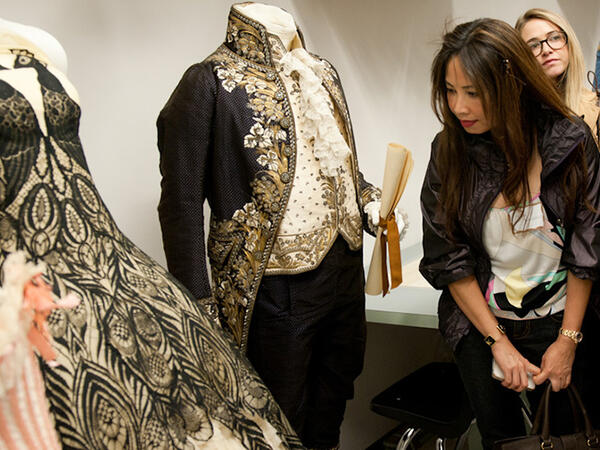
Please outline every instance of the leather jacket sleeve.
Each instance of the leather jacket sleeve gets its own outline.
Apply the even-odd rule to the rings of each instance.
[[[433,140],[431,155],[421,192],[421,207],[423,219],[423,256],[419,268],[425,279],[436,289],[442,289],[453,282],[475,274],[476,263],[471,251],[470,245],[460,236],[453,240],[446,231],[439,206],[440,200],[441,182],[435,164],[437,150],[438,136]]]
[[[600,155],[591,132],[586,126],[586,137],[584,143],[584,152],[587,163],[586,190],[588,203],[593,209],[587,207],[583,198],[578,199],[575,215],[566,241],[562,256],[562,263],[578,278],[595,280],[599,278],[600,262]]]
[[[210,297],[211,293],[206,260],[203,205],[206,197],[207,171],[212,139],[212,128],[216,91],[215,79],[209,64],[200,62],[187,70],[158,117],[157,123],[158,135],[158,147],[160,152],[161,194],[158,210],[163,238],[163,243],[169,271],[198,299]]]

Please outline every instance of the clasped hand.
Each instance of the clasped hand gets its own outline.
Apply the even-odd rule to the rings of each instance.
[[[528,385],[528,373],[532,373],[534,384],[539,385],[549,379],[552,385],[552,391],[558,391],[567,387],[571,381],[571,371],[575,354],[575,344],[567,338],[560,337],[547,348],[542,358],[541,367],[538,367],[527,360],[513,345],[505,335],[492,346],[493,355],[504,374],[504,379],[501,384],[507,388],[519,392],[523,391]]]

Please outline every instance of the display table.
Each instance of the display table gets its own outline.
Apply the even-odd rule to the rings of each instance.
[[[421,243],[402,250],[403,259],[408,262],[403,265],[403,283],[385,296],[366,296],[366,316],[368,322],[427,328],[438,328],[437,306],[440,292],[432,288],[420,274],[418,270],[418,265],[421,258]]]

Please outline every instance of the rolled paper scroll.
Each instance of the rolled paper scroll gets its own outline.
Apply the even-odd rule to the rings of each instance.
[[[380,220],[368,274],[365,292],[370,295],[377,295],[381,293],[385,296],[389,291],[391,278],[391,288],[397,287],[402,281],[402,265],[398,229],[395,217],[394,211],[403,193],[414,164],[411,153],[408,149],[398,144],[388,143],[381,198]],[[387,260],[387,252],[389,251],[390,277],[388,277]]]

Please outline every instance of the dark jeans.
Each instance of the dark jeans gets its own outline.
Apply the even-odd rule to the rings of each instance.
[[[484,343],[482,335],[474,328],[461,340],[455,352],[455,357],[481,433],[484,449],[491,449],[495,440],[524,435],[525,428],[521,410],[521,402],[518,393],[503,387],[499,382],[491,377],[492,354],[488,345]],[[513,344],[530,363],[540,366],[542,356],[549,345],[556,340],[561,323],[563,314],[559,313],[546,318],[530,320],[514,320],[498,319],[506,328],[506,333]],[[596,379],[597,373],[586,374],[582,367],[585,358],[580,358],[578,349],[572,375],[572,382],[580,392],[587,409],[596,414],[591,408],[598,403],[598,391]],[[555,434],[573,433],[572,410],[565,390],[551,395],[551,432]],[[534,390],[527,392],[527,397],[535,414],[543,389],[541,385]]]
[[[344,240],[339,237],[317,269],[296,275],[276,275],[263,277],[256,300],[249,336],[248,357],[284,412],[306,447],[334,448],[339,441],[339,432],[347,400],[353,397],[353,382],[362,370],[366,336],[364,282],[362,251],[351,251]]]

